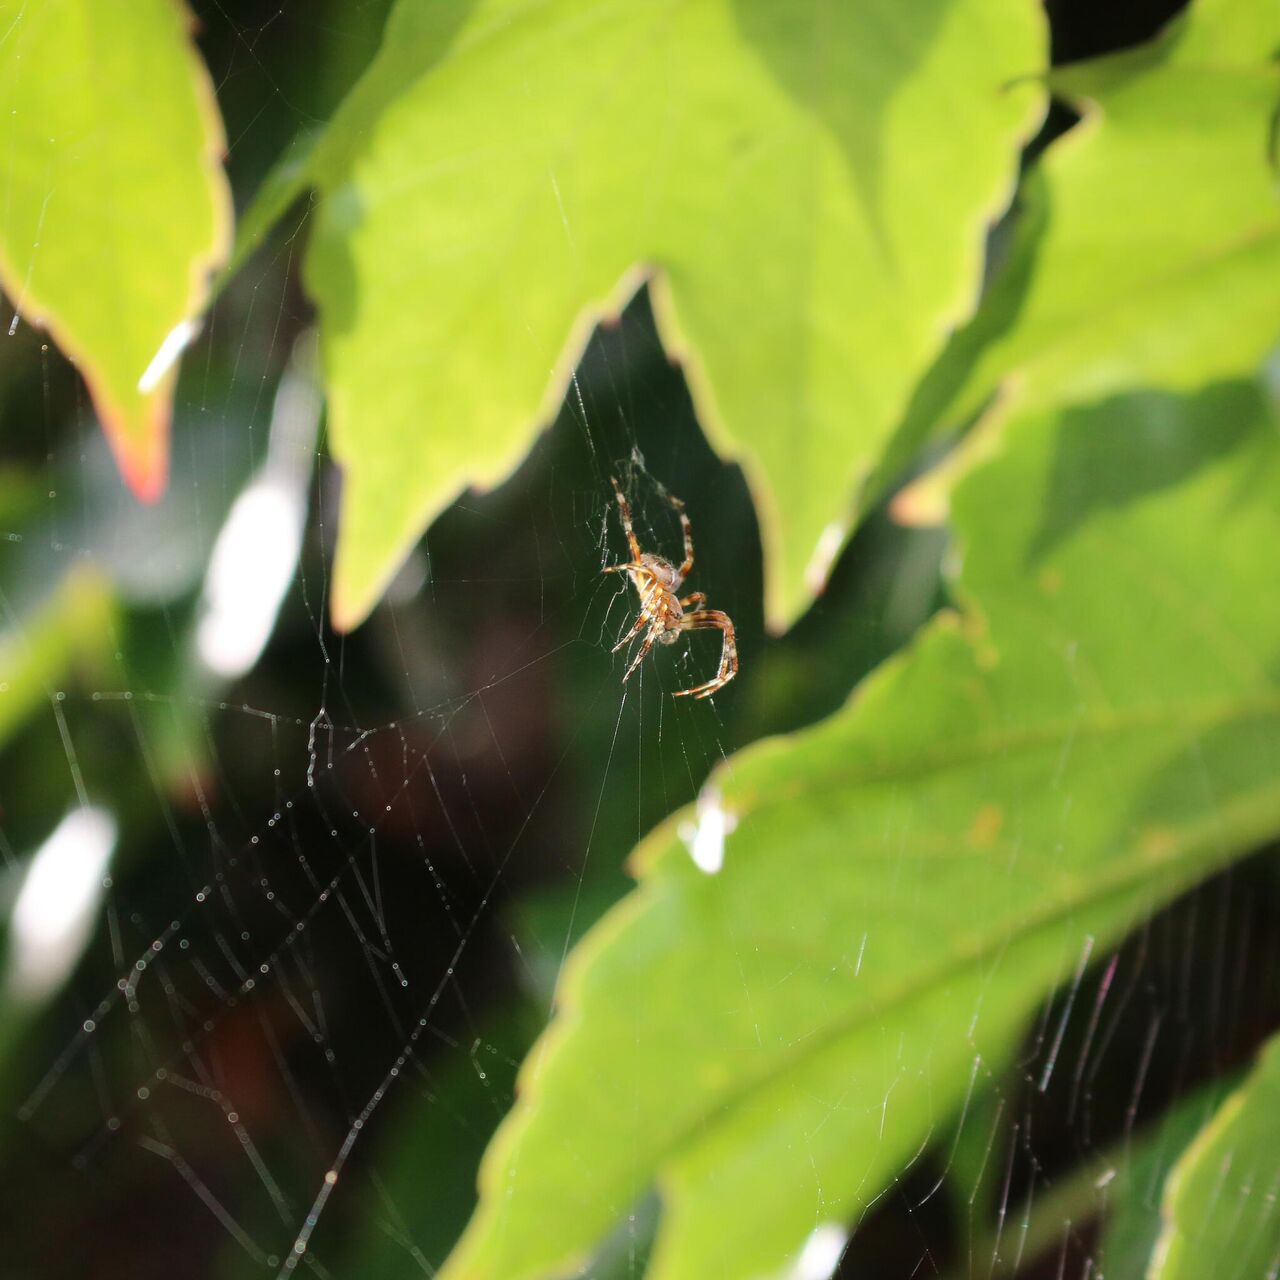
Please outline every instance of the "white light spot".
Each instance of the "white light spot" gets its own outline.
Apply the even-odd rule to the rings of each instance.
[[[836,1268],[848,1241],[848,1232],[835,1222],[820,1223],[809,1235],[791,1268],[785,1274],[787,1280],[829,1280]]]
[[[270,636],[283,598],[292,580],[300,550],[305,516],[303,492],[263,473],[252,481],[236,500],[216,541],[204,585],[203,606],[196,630],[196,649],[207,668],[229,680],[252,668]]]
[[[143,394],[151,393],[199,331],[199,325],[196,320],[188,318],[181,321],[168,333],[138,381],[137,390]]]
[[[266,645],[296,569],[305,527],[308,477],[322,402],[310,369],[309,336],[304,334],[274,399],[267,459],[233,504],[215,542],[205,580],[195,637],[196,655],[210,671],[228,680],[251,669]]]
[[[708,875],[716,874],[723,867],[725,839],[737,826],[737,818],[722,807],[720,791],[713,787],[706,787],[699,795],[696,806],[696,822],[681,824],[680,835],[685,843],[696,866]]]
[[[805,580],[807,588],[814,594],[820,594],[825,588],[835,561],[845,541],[847,534],[846,526],[839,522],[831,522],[823,529],[805,571]]]
[[[11,998],[24,1003],[37,1003],[57,990],[71,973],[87,942],[104,893],[103,877],[117,840],[117,822],[109,812],[93,805],[70,811],[31,858],[12,911],[6,984]]]

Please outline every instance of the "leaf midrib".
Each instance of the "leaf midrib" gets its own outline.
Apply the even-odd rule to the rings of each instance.
[[[1034,727],[1008,731],[935,750],[924,750],[909,758],[870,762],[825,772],[819,785],[811,775],[799,777],[789,785],[751,796],[750,791],[733,792],[725,788],[725,803],[739,821],[778,805],[842,790],[922,777],[1020,751],[1033,751],[1060,744],[1066,737],[1097,739],[1154,729],[1180,727],[1197,732],[1280,715],[1280,691],[1271,691],[1267,696],[1129,708],[1120,712],[1099,709],[1076,718],[1047,721]]]

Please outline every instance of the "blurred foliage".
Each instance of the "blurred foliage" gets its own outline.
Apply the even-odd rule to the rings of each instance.
[[[1273,1039],[1264,1051],[1257,1066],[1240,1090],[1228,1098],[1180,1159],[1165,1186],[1163,1231],[1157,1242],[1150,1272],[1151,1280],[1178,1280],[1210,1274],[1233,1280],[1274,1272],[1280,1263],[1280,1213],[1276,1208],[1280,1179],[1275,1152],[1280,1148],[1280,1040]]]
[[[1103,1180],[1112,1207],[1099,1248],[1104,1274],[1116,1280],[1144,1280],[1162,1228],[1161,1195],[1168,1176],[1191,1142],[1211,1118],[1225,1091],[1225,1082],[1218,1080],[1180,1100],[1151,1126],[1152,1131],[1142,1134],[1122,1161],[1115,1177],[1108,1179],[1109,1168],[1102,1174],[1092,1173],[1093,1186]]]
[[[1166,26],[1176,4],[1047,3],[1051,72],[1034,0],[932,0],[926,5],[575,5],[196,2],[189,39],[169,4],[0,4],[0,269],[14,320],[0,346],[0,914],[6,922],[50,831],[78,804],[107,808],[121,829],[99,924],[70,983],[42,1005],[0,999],[0,1226],[12,1277],[275,1275],[300,1239],[315,1275],[539,1275],[575,1259],[589,1276],[784,1274],[838,1274],[1139,1275],[1149,1265],[1165,1198],[1165,1275],[1249,1268],[1280,1220],[1265,1192],[1274,1050],[1215,1119],[1208,1111],[1280,1021],[1280,885],[1274,858],[1277,613],[1268,565],[1278,529],[1273,350],[1280,331],[1274,148],[1280,23],[1269,0],[1200,0]],[[220,537],[244,499],[279,481],[297,339],[319,323],[335,457],[306,443],[289,498],[310,511],[296,571],[267,648],[247,673],[221,675],[200,646]],[[626,687],[612,646],[636,605],[600,568],[620,557],[611,474],[626,485],[645,549],[674,556],[680,533],[664,494],[686,501],[698,555],[690,583],[737,622],[742,674],[707,706],[668,696],[715,661],[711,641],[660,648]],[[172,483],[156,507],[133,501],[97,429],[181,319],[204,327],[150,406],[173,404]],[[224,190],[207,157],[221,133],[240,225],[209,314],[199,317]]]
[[[108,583],[92,572],[71,571],[57,587],[52,596],[0,635],[0,672],[5,673],[0,702],[0,744],[4,743],[50,695],[50,691],[66,686],[76,666],[102,671],[110,654],[113,597]]]

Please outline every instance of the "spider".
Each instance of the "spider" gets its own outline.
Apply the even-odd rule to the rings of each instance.
[[[646,633],[638,651],[622,678],[625,684],[656,642],[674,644],[682,632],[703,629],[720,629],[724,638],[717,676],[702,684],[676,691],[674,696],[710,697],[737,675],[738,666],[735,633],[731,619],[722,611],[703,608],[707,597],[700,591],[681,598],[676,594],[693,566],[694,554],[690,522],[681,501],[670,494],[667,498],[680,517],[684,544],[684,560],[678,568],[659,555],[642,551],[633,529],[629,505],[616,478],[611,477],[632,559],[627,563],[605,567],[603,573],[627,573],[640,598],[640,612],[633,626],[613,648],[614,653],[632,643],[642,632]]]

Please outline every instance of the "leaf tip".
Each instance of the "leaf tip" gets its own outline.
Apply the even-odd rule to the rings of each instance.
[[[348,581],[349,575],[338,576],[335,570],[334,588],[330,604],[330,619],[332,627],[339,633],[345,634],[355,629],[366,617],[371,610],[372,601],[365,597],[369,594],[358,590]]]
[[[154,504],[162,498],[167,486],[172,384],[170,380],[140,404],[140,413],[135,414],[110,403],[89,381],[89,388],[105,434],[121,474],[128,488],[141,503]]]
[[[353,537],[350,529],[340,529],[333,573],[333,590],[330,602],[330,620],[335,631],[344,634],[351,632],[367,619],[402,565],[410,547],[398,547],[388,554],[379,554],[376,559],[358,556],[358,538]],[[349,508],[344,505],[343,516],[350,520]]]
[[[163,458],[156,460],[153,456],[136,462],[121,460],[121,467],[126,483],[136,498],[144,504],[154,505],[162,498],[167,486],[167,465]]]

